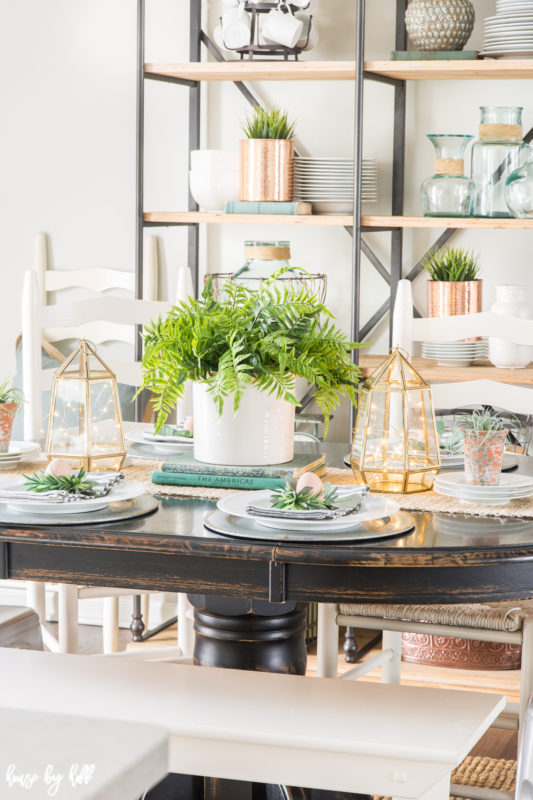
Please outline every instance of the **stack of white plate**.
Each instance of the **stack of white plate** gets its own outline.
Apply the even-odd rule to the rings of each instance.
[[[525,58],[533,56],[533,0],[497,0],[496,8],[497,16],[486,18],[484,24],[485,31],[483,49],[482,54],[493,57],[506,57]]]
[[[314,213],[333,214],[353,213],[354,187],[354,160],[349,158],[329,158],[299,157],[294,159],[294,199],[312,203]],[[362,198],[364,202],[377,202],[377,163],[373,160],[363,160],[362,169]]]
[[[503,506],[514,499],[523,498],[533,495],[533,477],[513,474],[500,474],[499,485],[489,486],[469,485],[466,481],[466,476],[464,472],[451,472],[437,475],[434,484],[434,489],[436,493],[460,499],[463,503],[472,505]]]
[[[440,364],[444,366],[467,366],[475,361],[482,360],[488,358],[488,344],[487,340],[477,340],[479,341],[457,342],[422,342],[422,356],[426,358],[435,360]]]
[[[16,469],[19,464],[36,459],[40,453],[40,448],[39,444],[35,442],[15,441],[11,441],[8,452],[4,453],[0,453],[0,470]]]

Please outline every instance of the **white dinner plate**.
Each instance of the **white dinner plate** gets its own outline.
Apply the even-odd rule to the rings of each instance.
[[[180,452],[183,445],[190,445],[194,444],[194,438],[178,437],[180,438],[170,442],[164,441],[158,442],[145,439],[145,430],[133,430],[125,433],[125,440],[131,443],[141,444],[149,448],[153,451],[154,456]],[[153,434],[155,426],[147,426],[146,430]]]
[[[392,515],[399,510],[398,504],[394,501],[374,495],[367,495],[360,513],[351,515],[349,520],[344,518],[320,521],[269,519],[249,515],[246,511],[247,506],[252,505],[271,509],[272,490],[262,490],[253,492],[244,492],[226,497],[218,501],[217,506],[221,511],[230,515],[250,520],[267,527],[284,530],[315,531],[323,533],[344,531],[357,528],[362,522],[379,519]],[[340,496],[338,506],[353,505],[356,501],[356,497]],[[338,487],[344,490],[348,487]]]
[[[495,486],[487,486],[471,485],[466,482],[466,476],[464,472],[454,472],[437,476],[436,481],[440,484],[461,490],[466,489],[470,492],[474,492],[478,494],[483,494],[490,490],[491,492],[510,493],[529,489],[533,490],[533,477],[529,476],[513,474],[501,474],[499,484]]]
[[[34,514],[51,515],[76,514],[103,509],[110,504],[133,499],[146,492],[145,488],[139,483],[131,481],[124,481],[112,487],[110,491],[105,497],[93,498],[88,498],[82,501],[69,503],[48,503],[35,500],[21,500],[11,501],[2,497],[0,502],[7,505],[9,509],[25,513],[30,512]],[[11,490],[19,492],[25,490],[23,478],[17,478],[0,481],[0,488],[2,492]],[[28,495],[33,498],[37,494],[27,491]]]

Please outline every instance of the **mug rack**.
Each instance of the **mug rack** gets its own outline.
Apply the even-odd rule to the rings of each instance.
[[[231,50],[240,54],[241,59],[261,61],[279,59],[289,61],[291,56],[297,61],[300,54],[308,47],[312,26],[312,15],[309,16],[309,26],[305,43],[301,46],[290,48],[280,44],[259,44],[260,28],[258,15],[263,14],[280,7],[280,3],[267,0],[261,0],[257,2],[245,1],[244,9],[251,14],[250,43],[244,47],[238,48],[228,47],[224,40],[224,45],[227,50]],[[293,12],[305,10],[304,8],[288,3],[283,3],[283,7]],[[222,29],[222,19],[220,21]],[[305,8],[309,8],[309,4]]]

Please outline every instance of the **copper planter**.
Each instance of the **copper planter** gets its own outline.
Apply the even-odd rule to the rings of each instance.
[[[246,139],[241,141],[240,149],[241,157],[241,186],[240,197],[241,201],[291,201],[293,197],[293,169],[294,143],[290,140],[260,139]]]
[[[428,317],[443,317],[479,313],[482,309],[482,280],[472,281],[427,281]],[[479,341],[480,337],[475,337],[461,341]]]
[[[402,660],[407,662],[451,668],[486,670],[511,670],[520,669],[521,661],[521,645],[480,641],[424,634],[402,633]]]

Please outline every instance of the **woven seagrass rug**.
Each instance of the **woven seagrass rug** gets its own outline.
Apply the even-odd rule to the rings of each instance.
[[[468,756],[452,774],[452,785],[457,784],[486,789],[514,792],[517,765],[516,761],[483,757],[472,757]],[[388,798],[374,796],[374,800],[391,800]]]

